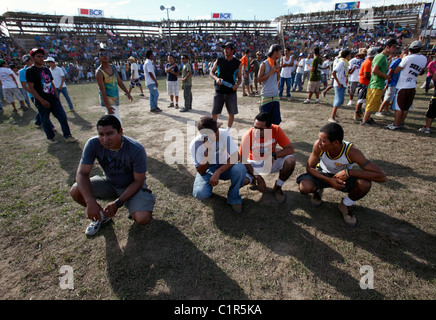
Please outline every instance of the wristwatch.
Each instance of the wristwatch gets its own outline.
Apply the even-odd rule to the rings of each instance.
[[[118,208],[121,208],[123,206],[123,202],[121,200],[117,199],[116,198],[115,202]]]
[[[272,155],[275,160],[277,160],[277,157],[275,152],[272,152]]]

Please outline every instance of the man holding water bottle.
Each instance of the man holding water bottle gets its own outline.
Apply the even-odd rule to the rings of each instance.
[[[213,102],[212,117],[216,122],[219,114],[221,114],[224,104],[225,103],[228,113],[227,131],[231,129],[234,120],[234,116],[238,113],[237,98],[236,92],[242,81],[241,74],[241,67],[240,60],[234,57],[235,48],[232,42],[228,42],[222,46],[224,55],[216,60],[209,74],[211,78],[215,80],[215,94]]]

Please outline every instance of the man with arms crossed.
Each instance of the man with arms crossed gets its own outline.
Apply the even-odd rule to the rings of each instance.
[[[361,151],[349,142],[343,140],[344,132],[341,126],[336,123],[329,123],[321,128],[318,134],[318,140],[314,143],[313,148],[306,167],[306,173],[301,175],[297,178],[300,192],[305,195],[312,193],[312,206],[318,206],[322,203],[321,196],[324,188],[330,187],[348,194],[339,204],[338,209],[341,213],[345,222],[351,227],[355,227],[357,223],[356,217],[353,214],[351,208],[354,203],[365,196],[370,190],[372,182],[385,182],[386,178],[385,174],[379,167],[369,160],[367,160]],[[362,170],[354,169],[355,164],[359,165]]]
[[[155,203],[155,197],[146,184],[147,156],[144,148],[138,141],[123,135],[123,130],[117,117],[113,115],[104,115],[97,123],[98,136],[89,139],[84,148],[81,160],[76,175],[76,182],[70,190],[70,194],[74,200],[86,208],[88,218],[92,221],[84,233],[88,235],[93,235],[99,231],[102,224],[109,222],[121,207],[125,206],[129,211],[129,218],[141,225],[147,224],[152,217],[153,208]],[[96,158],[104,172],[104,177],[97,176],[89,177]],[[111,200],[104,208],[98,203],[96,199]]]

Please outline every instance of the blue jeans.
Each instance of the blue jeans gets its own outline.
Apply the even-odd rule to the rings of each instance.
[[[30,107],[30,102],[29,97],[26,90],[24,88],[20,88],[20,91],[24,98],[25,102],[28,107]]]
[[[432,77],[431,76],[427,76],[426,78],[425,89],[426,94],[429,90],[429,87],[432,80]]]
[[[59,121],[64,138],[66,138],[71,135],[70,129],[68,124],[67,117],[63,108],[59,100],[54,101],[50,103],[50,107],[46,108],[37,100],[35,100],[35,104],[38,110],[38,113],[40,117],[42,127],[46,135],[47,139],[53,139],[55,135],[50,119],[49,118],[51,112],[55,118]]]
[[[242,204],[242,199],[239,193],[239,189],[244,185],[245,178],[247,171],[244,165],[238,162],[239,163],[234,164],[230,169],[220,175],[220,180],[231,180],[231,184],[228,192],[227,199],[228,204]],[[205,174],[201,175],[197,172],[193,187],[193,194],[197,199],[202,200],[208,198],[212,195],[212,187],[209,183],[210,178],[213,174],[221,165],[214,164],[216,165],[210,165]]]
[[[67,87],[63,87],[61,90],[57,89],[56,89],[60,99],[60,93],[62,93],[64,97],[67,102],[68,106],[70,110],[73,110],[74,107],[69,96],[68,92]]]
[[[148,88],[150,93],[150,110],[152,110],[158,107],[157,104],[159,95],[158,88],[155,83],[150,85],[147,85]]]
[[[282,97],[283,93],[284,85],[286,82],[286,97],[291,97],[290,93],[291,87],[291,78],[282,78],[281,76],[280,81],[280,86],[279,97]]]
[[[296,73],[294,85],[293,84],[293,88],[294,92],[297,88],[298,85],[298,91],[302,91],[303,87],[302,82],[302,78],[303,74],[301,73]]]

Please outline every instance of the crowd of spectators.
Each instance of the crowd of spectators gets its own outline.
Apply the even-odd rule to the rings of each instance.
[[[253,33],[245,32],[235,33],[224,38],[219,35],[211,34],[203,31],[173,35],[171,39],[155,36],[121,37],[112,32],[108,33],[105,45],[111,56],[111,61],[117,68],[123,80],[129,79],[130,74],[128,58],[134,56],[141,68],[145,60],[145,53],[148,49],[154,51],[156,59],[157,75],[164,75],[164,67],[168,54],[172,53],[179,63],[181,54],[186,54],[192,63],[195,75],[207,72],[209,64],[222,54],[221,44],[231,40],[235,46],[236,57],[241,59],[243,50],[250,49],[252,55],[259,51],[265,54],[272,43],[282,43],[286,47],[291,47],[295,54],[312,52],[315,47],[319,47],[322,53],[336,54],[344,46],[356,51],[361,47],[377,46],[383,44],[387,39],[395,37],[400,44],[404,38],[413,36],[411,30],[406,26],[381,21],[373,30],[369,31],[361,29],[355,24],[293,27],[285,30],[281,41],[280,36],[268,34],[263,35],[258,31]],[[35,46],[44,48],[49,56],[53,57],[66,74],[66,80],[75,83],[87,81],[93,81],[95,70],[98,66],[97,53],[101,45],[101,38],[89,36],[85,37],[79,37],[72,33],[59,34],[54,33],[41,36],[34,36]],[[21,66],[21,56],[27,53],[8,37],[2,37],[0,41],[0,50],[1,58]],[[171,40],[171,51],[168,47]]]

